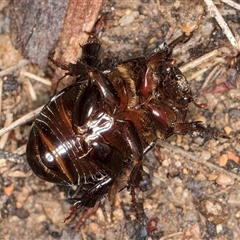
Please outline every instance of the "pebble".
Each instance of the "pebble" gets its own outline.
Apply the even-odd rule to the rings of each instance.
[[[223,228],[222,224],[218,224],[216,227],[217,234],[218,233],[220,233],[223,229]]]
[[[188,222],[198,222],[199,218],[199,214],[195,211],[189,210],[187,210],[185,216],[185,220]]]
[[[46,202],[45,201],[42,205],[46,214],[48,217],[53,223],[54,224],[59,226],[62,225],[64,218],[63,212],[60,203],[57,201],[52,201],[48,203]]]
[[[201,230],[200,225],[201,224],[197,223],[193,225],[192,225],[190,229],[189,230],[189,237],[191,236],[192,238],[190,239],[202,239],[201,234]],[[187,236],[187,231],[186,234]]]
[[[124,218],[124,214],[122,209],[119,208],[113,211],[113,216],[114,216],[116,220],[122,220]]]
[[[99,225],[97,223],[93,222],[89,223],[89,227],[88,225],[89,230],[95,234],[98,234],[100,230],[99,227]]]
[[[230,177],[225,174],[219,174],[219,175],[216,180],[217,184],[221,185],[222,186],[227,186],[232,185],[234,184],[234,180]]]
[[[196,176],[196,180],[202,181],[206,181],[206,176],[204,174],[200,173]]]
[[[226,201],[230,204],[239,204],[240,200],[240,190],[234,190],[236,191],[232,191],[229,195],[228,201]]]
[[[139,12],[137,11],[133,11],[127,15],[125,15],[121,18],[120,18],[119,22],[120,26],[124,26],[129,24],[133,22],[135,19],[136,18],[139,16]]]
[[[201,152],[201,156],[200,156],[202,160],[206,160],[206,161],[210,159],[211,157],[211,153],[208,151],[204,150]]]
[[[229,159],[230,159],[237,163],[239,162],[239,158],[235,153],[231,151],[227,151],[228,160]]]
[[[225,126],[224,129],[225,133],[228,135],[232,132],[232,128],[228,126]]]
[[[240,210],[238,210],[235,215],[235,217],[239,219],[240,217]]]
[[[183,170],[183,174],[186,175],[190,174],[189,173],[188,169],[184,168]]]
[[[169,206],[169,210],[171,213],[176,212],[176,208],[174,204],[170,202],[168,206]]]
[[[163,160],[162,165],[164,167],[168,167],[171,163],[168,159],[164,159],[166,160]]]
[[[219,166],[224,167],[222,166],[226,166],[228,159],[228,155],[226,154],[222,154],[219,159]]]
[[[179,161],[177,161],[174,163],[177,168],[180,168],[182,165],[183,164]]]
[[[223,210],[221,204],[217,203],[213,203],[212,201],[207,200],[205,203],[206,210],[208,214],[212,214],[213,216],[217,216],[221,215],[221,214]]]
[[[179,186],[179,188],[178,186],[175,190],[175,193],[180,195],[181,193],[182,195],[183,189],[183,188]]]
[[[4,188],[4,194],[10,196],[14,188],[14,185],[12,184]]]
[[[210,174],[208,178],[209,181],[215,181],[217,179],[218,175],[216,174]]]

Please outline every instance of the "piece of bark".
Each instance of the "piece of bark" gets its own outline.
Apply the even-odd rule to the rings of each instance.
[[[52,50],[55,50],[54,58],[58,59],[61,61],[74,61],[81,55],[81,50],[78,44],[83,44],[87,41],[88,36],[84,31],[91,32],[100,12],[105,4],[107,0],[74,0],[58,1],[46,0],[42,2],[38,1],[21,0],[23,1],[14,0],[11,7],[12,33],[12,39],[16,48],[21,49],[23,56],[32,62],[42,66],[46,65],[49,54]]]
[[[17,49],[21,49],[23,56],[28,59],[32,62],[42,66],[46,65],[48,58],[49,53],[58,40],[64,21],[65,17],[68,7],[69,1],[60,1],[44,0],[46,1],[13,0],[11,8],[11,30],[12,40],[14,45]]]
[[[70,1],[69,8],[65,20],[63,28],[61,35],[57,44],[55,50],[54,58],[61,61],[74,62],[81,56],[81,50],[80,45],[83,45],[87,40],[89,36],[86,32],[91,32],[94,25],[97,20],[100,13],[103,8],[107,2],[106,0],[77,0],[75,1]]]

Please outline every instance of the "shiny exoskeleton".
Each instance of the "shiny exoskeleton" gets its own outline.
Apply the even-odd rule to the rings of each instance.
[[[89,42],[82,46],[82,57],[74,64],[62,64],[56,61],[57,65],[66,70],[67,74],[76,78],[75,82],[55,95],[45,106],[34,122],[31,130],[27,147],[27,156],[28,162],[34,173],[41,178],[48,181],[61,184],[78,185],[78,193],[74,196],[75,206],[92,207],[105,195],[111,192],[117,181],[128,165],[132,166],[132,171],[127,182],[127,186],[135,202],[134,190],[138,187],[141,180],[143,155],[154,146],[157,139],[165,139],[174,134],[190,134],[194,132],[205,133],[213,137],[226,137],[225,135],[216,133],[208,129],[199,122],[185,122],[188,106],[192,102],[198,107],[204,107],[204,104],[197,104],[193,97],[187,80],[175,64],[175,60],[171,59],[172,50],[178,42],[183,42],[182,38],[177,39],[170,45],[156,51],[147,57],[136,58],[116,64],[110,70],[100,71],[101,62],[98,58],[100,44],[94,37],[90,37]]]

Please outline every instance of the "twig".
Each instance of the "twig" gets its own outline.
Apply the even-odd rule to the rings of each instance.
[[[49,80],[45,78],[43,78],[29,72],[22,70],[21,70],[20,74],[27,77],[39,82],[44,84],[48,86],[51,86],[52,84],[53,83]]]
[[[27,80],[26,83],[28,87],[29,93],[31,97],[32,101],[36,101],[37,99],[36,93],[30,80],[29,79],[25,79]]]
[[[206,67],[199,70],[190,72],[192,73],[190,74],[192,75],[186,75],[188,81],[192,81],[191,80],[195,79],[200,76],[201,77],[202,77],[204,73],[208,71],[209,69],[210,68]]]
[[[13,114],[8,111],[6,115],[6,119],[5,123],[4,127],[5,125],[5,128],[9,126],[12,122],[13,120]],[[5,133],[2,137],[1,135],[0,144],[0,149],[3,149],[7,141],[9,134],[9,132]]]
[[[161,238],[160,240],[163,240],[172,239],[172,237],[174,237],[178,236],[183,235],[183,232],[178,232],[176,233],[170,234]],[[180,237],[179,236],[179,238],[180,238]]]
[[[172,145],[164,141],[160,140],[158,140],[157,143],[157,145],[168,148],[169,149],[173,150],[173,151],[178,153],[187,158],[199,164],[201,164],[210,168],[211,169],[213,169],[218,172],[223,173],[238,181],[240,181],[240,176],[234,173],[228,171],[218,166],[213,164],[210,162],[203,160],[198,156],[194,155],[191,153],[187,152],[179,147],[175,146]]]
[[[0,136],[1,136],[6,133],[17,127],[30,121],[35,118],[36,118],[36,117],[40,112],[43,107],[42,105],[41,107],[40,107],[29,113],[25,115],[8,126],[1,129],[0,132]]]
[[[213,0],[204,0],[206,4],[208,7],[208,11],[210,12],[210,16],[216,17],[215,18],[219,25],[222,29],[223,32],[226,36],[230,42],[233,47],[237,49],[240,49],[240,47],[232,33],[227,24],[224,20],[220,13],[213,2],[211,1]]]
[[[205,80],[201,88],[202,91],[205,87],[207,87],[209,83],[209,82],[213,81],[219,74],[222,70],[223,66],[222,68],[222,65],[218,65],[216,66],[215,66],[211,72],[209,74],[207,78],[205,78]]]
[[[240,4],[237,3],[231,0],[219,0],[221,1],[236,9],[239,10],[240,10]]]
[[[3,80],[4,79],[0,78],[0,115],[2,111],[2,90],[3,84]]]
[[[221,51],[221,47],[220,49],[214,50],[196,59],[192,61],[187,64],[183,65],[180,69],[183,73],[186,72],[199,65],[203,62],[209,60],[209,59],[222,54]]]
[[[0,72],[0,77],[4,76],[13,72],[17,69],[22,67],[28,64],[29,62],[28,60],[24,59],[21,60],[15,65],[1,71]]]

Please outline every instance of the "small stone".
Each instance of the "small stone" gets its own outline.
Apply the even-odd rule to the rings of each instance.
[[[220,233],[223,229],[223,228],[222,224],[218,224],[216,227],[217,234],[218,233]]]
[[[225,126],[224,129],[225,133],[228,135],[232,132],[232,128],[228,126]]]
[[[226,154],[222,154],[219,159],[219,166],[224,167],[222,166],[226,166],[228,159],[228,155]]]
[[[179,187],[176,188],[175,191],[176,194],[182,194],[183,190],[183,188],[179,186]]]
[[[95,234],[98,234],[100,230],[99,227],[100,226],[96,223],[94,222],[90,222],[92,223],[89,223],[89,230]]]
[[[231,151],[227,151],[228,160],[229,159],[230,159],[237,163],[239,162],[239,158],[235,153]]]
[[[200,173],[196,176],[196,180],[203,181],[207,180],[206,179],[206,176],[204,174]]]
[[[12,184],[4,188],[4,194],[10,196],[14,188],[14,185]]]
[[[48,217],[53,223],[54,224],[59,226],[62,225],[62,222],[64,218],[62,209],[60,203],[57,201],[52,201],[48,203],[47,202],[43,202],[45,203],[41,205],[43,206],[45,212]]]
[[[234,180],[230,177],[224,174],[219,174],[218,179],[217,177],[216,181],[219,185],[226,186],[232,185],[234,184]]]
[[[171,164],[170,163],[166,158],[165,160],[163,160],[162,165],[163,167],[167,167]]]
[[[196,211],[188,210],[187,209],[185,216],[185,220],[188,222],[197,222],[199,220],[199,216],[197,212]]]
[[[211,157],[211,153],[208,151],[203,150],[201,153],[201,159],[206,160],[206,161],[210,159]]]
[[[211,181],[215,181],[217,179],[218,175],[216,174],[210,174],[208,178],[210,182]]]
[[[174,212],[176,211],[176,208],[174,204],[170,202],[169,205],[169,211]]]
[[[240,210],[238,210],[235,215],[236,218],[240,218]]]
[[[139,12],[138,11],[134,11],[130,13],[129,14],[122,17],[119,21],[120,26],[122,26],[127,25],[131,23],[135,20],[135,18],[139,16]]]
[[[124,218],[124,214],[122,209],[119,208],[113,211],[113,216],[114,216],[116,220],[122,220]]]
[[[180,161],[176,161],[175,164],[176,167],[179,168],[183,165],[182,164]]]
[[[215,203],[211,201],[207,200],[205,203],[206,209],[208,214],[212,214],[213,216],[217,216],[221,215],[222,211],[222,207],[221,204],[220,204],[217,202]]]

